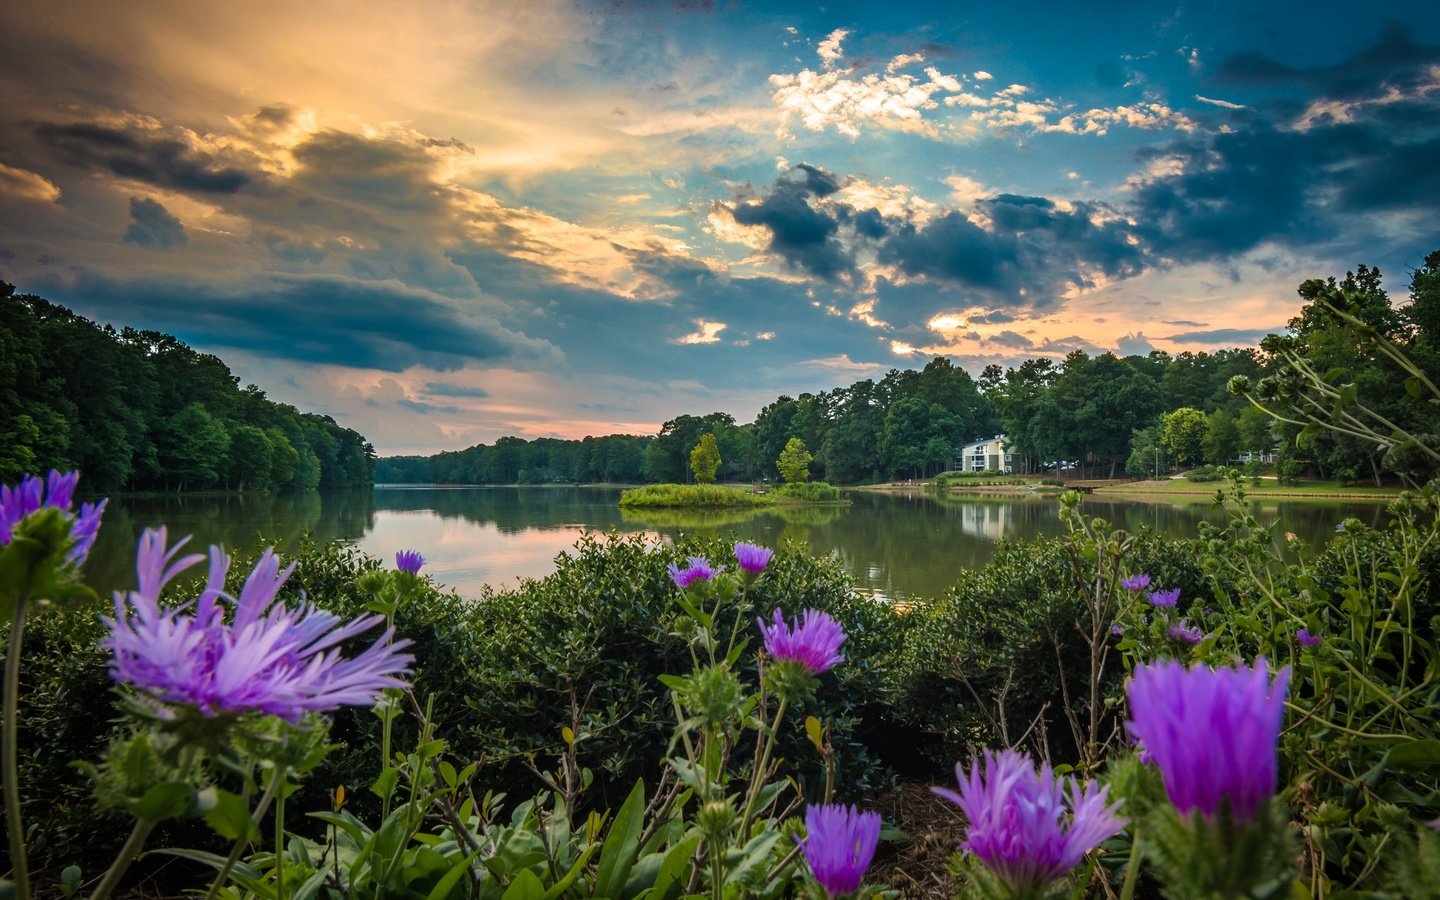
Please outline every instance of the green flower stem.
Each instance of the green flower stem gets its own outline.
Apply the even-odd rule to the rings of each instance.
[[[104,876],[100,884],[91,896],[91,900],[105,900],[115,889],[129,867],[138,856],[141,849],[159,820],[138,817],[129,836]],[[198,754],[198,748],[189,745],[182,752],[179,768],[180,778],[186,780],[190,779]]]
[[[20,900],[30,900],[31,894],[19,789],[17,744],[18,732],[18,693],[23,632],[28,597],[23,595],[16,598],[12,616],[5,668],[3,703],[3,770],[5,811],[15,895]]]
[[[230,853],[207,891],[204,900],[215,900],[234,866],[248,843],[248,835],[243,834],[235,840]],[[252,814],[251,821],[257,826],[262,820],[278,790],[283,773],[277,764],[275,775],[271,780]]]
[[[115,889],[144,844],[152,830],[158,824],[157,820],[137,818],[129,836],[99,885],[91,896],[90,900],[106,900]]]
[[[1139,874],[1141,858],[1141,845],[1139,828],[1135,827],[1131,832],[1132,846],[1120,895],[1120,900],[1133,900]]]
[[[282,795],[276,805],[274,828],[276,889],[276,900],[285,900],[284,861],[284,819],[285,805],[284,798]]]
[[[752,773],[750,786],[747,794],[741,823],[740,838],[742,845],[748,840],[747,835],[755,811],[754,807],[762,787],[766,780],[765,776],[777,737],[780,723],[783,719],[788,699],[782,696],[779,701],[775,718],[767,734],[756,769]]]

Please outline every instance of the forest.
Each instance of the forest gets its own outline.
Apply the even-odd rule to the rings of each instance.
[[[101,326],[58,305],[0,282],[0,483],[15,482],[23,472],[80,470],[88,491],[142,491],[287,489],[296,490],[370,485],[374,477],[374,450],[363,436],[331,419],[270,400],[255,384],[242,387],[221,358],[196,351],[173,336],[157,331]]]
[[[942,356],[918,370],[899,370],[830,390],[776,398],[746,425],[724,412],[677,415],[651,439],[617,435],[574,441],[505,437],[493,444],[430,456],[392,457],[378,460],[377,481],[407,483],[682,482],[690,479],[689,454],[704,434],[714,433],[722,460],[721,479],[776,479],[775,461],[790,438],[800,438],[813,454],[812,476],[832,483],[853,484],[929,476],[950,468],[963,444],[1003,433],[1027,474],[1064,464],[1082,478],[1138,477],[1176,466],[1232,463],[1246,454],[1264,455],[1283,477],[1310,476],[1351,483],[1402,475],[1423,481],[1429,464],[1409,458],[1400,447],[1382,445],[1360,436],[1306,428],[1305,411],[1315,405],[1295,391],[1296,376],[1305,367],[1326,377],[1349,402],[1362,398],[1376,420],[1424,434],[1434,431],[1438,413],[1422,398],[1415,379],[1377,348],[1377,337],[1402,350],[1431,381],[1440,380],[1440,250],[1411,275],[1408,302],[1394,303],[1384,288],[1380,271],[1362,264],[1343,278],[1307,279],[1297,289],[1303,306],[1283,334],[1271,334],[1258,347],[1125,356],[1072,352],[1062,360],[1030,359],[1015,367],[987,366],[977,379]],[[1229,385],[1249,383],[1264,409]]]

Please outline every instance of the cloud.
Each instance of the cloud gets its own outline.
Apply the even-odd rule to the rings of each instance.
[[[155,123],[132,121],[122,127],[90,122],[64,124],[42,123],[33,128],[35,136],[67,163],[82,168],[101,171],[162,187],[205,193],[232,194],[257,182],[257,173],[239,166],[203,146],[203,141],[192,132],[181,128],[167,134]]]
[[[57,186],[43,176],[31,171],[0,164],[0,196],[9,196],[44,202],[55,202],[61,197],[61,191]]]
[[[1219,99],[1213,99],[1197,94],[1194,99],[1199,102],[1232,110],[1237,110],[1248,109],[1246,105]]]
[[[770,234],[767,250],[791,266],[829,280],[840,278],[854,272],[854,256],[839,240],[840,220],[833,210],[816,208],[811,200],[821,200],[839,191],[841,186],[835,176],[816,167],[802,163],[776,179],[768,194],[760,200],[736,204],[730,214],[739,225],[764,227]]]
[[[1226,328],[1198,331],[1179,332],[1160,338],[1163,340],[1186,343],[1199,343],[1230,346],[1255,346],[1267,335],[1275,333],[1284,333],[1285,325],[1277,325],[1267,328],[1245,329]]]
[[[849,33],[847,29],[837,28],[817,45],[817,54],[827,69],[833,68],[838,61],[843,58],[842,43]]]
[[[725,323],[698,319],[693,322],[697,329],[694,333],[688,334],[676,339],[675,343],[689,345],[711,344],[718,343],[720,339],[719,334],[728,327]]]
[[[395,372],[420,364],[438,371],[452,371],[475,361],[523,360],[538,364],[559,359],[553,344],[509,330],[484,313],[472,312],[448,298],[395,282],[378,282],[328,276],[271,275],[232,285],[171,279],[126,282],[88,274],[71,283],[59,282],[40,286],[47,295],[100,320],[168,331],[197,346],[240,349],[272,358]]]
[[[1143,332],[1137,332],[1116,338],[1116,349],[1119,356],[1146,356],[1156,348],[1146,337]]]
[[[435,382],[426,382],[423,388],[426,393],[433,396],[464,398],[486,398],[491,396],[490,392],[481,387]]]
[[[187,245],[188,239],[183,224],[168,212],[162,204],[151,199],[131,197],[130,212],[132,220],[123,237],[124,242],[151,249],[168,250]]]

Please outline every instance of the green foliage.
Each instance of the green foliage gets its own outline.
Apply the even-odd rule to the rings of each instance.
[[[1161,445],[1181,464],[1197,462],[1204,457],[1204,444],[1208,430],[1207,419],[1201,411],[1193,408],[1183,407],[1166,414],[1162,419],[1160,438]]]
[[[841,493],[838,488],[824,482],[798,482],[781,485],[773,492],[775,496],[810,502],[833,502],[841,499]]]
[[[242,389],[223,361],[160,332],[100,326],[60,306],[0,283],[0,482],[11,483],[23,472],[79,469],[86,491],[177,489],[246,489],[270,486],[354,487],[373,483],[374,452],[362,436],[324,416],[301,413],[293,407],[271,401],[254,385]],[[303,478],[293,474],[300,457],[306,457]],[[264,432],[268,448],[262,448],[251,428]]]
[[[772,498],[752,493],[744,489],[715,485],[658,484],[623,490],[619,503],[621,509],[662,508],[715,508],[754,507],[767,505],[773,502]]]
[[[706,432],[690,453],[690,468],[695,477],[695,481],[700,484],[712,484],[715,480],[717,471],[722,461],[714,433]]]
[[[1229,470],[1222,467],[1208,466],[1204,466],[1187,471],[1184,475],[1186,480],[1193,483],[1207,483],[1225,480],[1229,477]]]
[[[809,467],[814,457],[806,448],[805,444],[801,439],[792,437],[787,442],[776,461],[776,467],[785,483],[791,485],[803,483],[809,479]]]

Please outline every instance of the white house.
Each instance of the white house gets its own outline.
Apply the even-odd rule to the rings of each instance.
[[[959,452],[957,460],[957,468],[963,471],[1000,471],[1006,473],[1014,473],[1014,454],[1008,451],[1005,435],[998,435],[992,438],[965,445]]]

